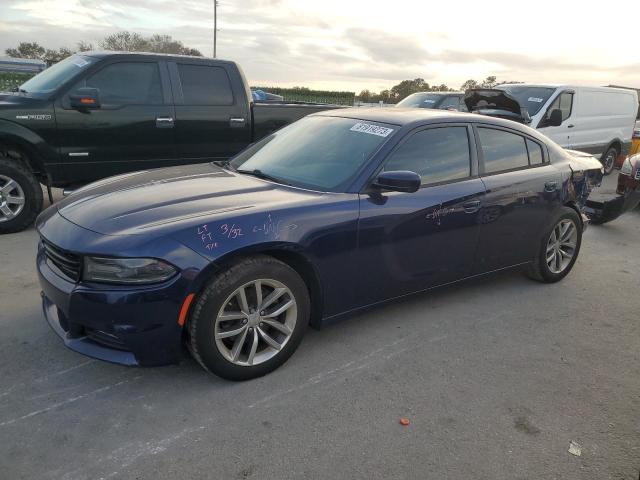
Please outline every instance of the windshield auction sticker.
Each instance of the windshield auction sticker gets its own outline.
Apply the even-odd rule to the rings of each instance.
[[[365,123],[359,122],[350,128],[351,131],[353,131],[375,135],[383,137],[387,137],[391,133],[393,132],[393,129]]]

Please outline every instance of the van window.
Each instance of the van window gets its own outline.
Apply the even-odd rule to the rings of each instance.
[[[442,127],[423,130],[414,134],[395,151],[391,155],[384,168],[385,171],[400,170],[408,170],[419,174],[422,178],[422,184],[430,184],[467,178],[470,174],[470,157],[468,136],[466,127]]]
[[[232,105],[234,100],[230,82],[227,74],[224,68],[204,65],[184,64],[178,63],[178,67],[180,78],[182,84],[183,96],[185,105]]]
[[[438,108],[444,110],[448,109],[452,109],[459,110],[459,98],[456,96],[447,96],[441,103]]]
[[[526,139],[526,143],[529,156],[529,161],[531,165],[543,164],[543,157],[542,148],[539,144],[528,139]]]
[[[524,137],[506,131],[480,127],[478,131],[484,159],[484,173],[491,173],[529,166],[529,160]]]
[[[559,108],[562,112],[562,121],[564,121],[570,117],[572,111],[573,99],[573,93],[563,92],[557,97],[547,111],[544,119],[549,119],[552,111]]]

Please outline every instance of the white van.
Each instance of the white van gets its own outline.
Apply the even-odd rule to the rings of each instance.
[[[504,84],[497,86],[492,90],[478,88],[475,100],[470,107],[468,99],[470,90],[465,98],[465,102],[471,111],[482,113],[487,109],[499,111],[506,107],[512,115],[504,115],[508,118],[517,114],[515,120],[523,121],[547,136],[563,147],[587,152],[600,158],[607,174],[612,171],[617,157],[628,153],[633,133],[638,107],[638,98],[636,90],[605,87],[592,87],[565,85]],[[486,93],[501,91],[509,95],[495,95],[488,103]],[[518,107],[514,109],[513,100],[517,101]]]

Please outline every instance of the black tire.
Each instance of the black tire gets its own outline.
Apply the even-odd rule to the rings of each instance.
[[[620,153],[617,148],[613,147],[609,147],[606,152],[602,155],[601,160],[604,170],[604,174],[607,175],[611,174],[614,169],[616,161]]]
[[[583,225],[580,216],[573,208],[567,207],[563,207],[551,223],[549,227],[541,238],[536,258],[532,263],[525,267],[525,273],[528,277],[540,282],[547,283],[554,283],[563,279],[572,269],[578,257],[581,245]],[[564,220],[571,220],[576,228],[577,236],[573,256],[567,266],[560,273],[554,273],[547,263],[547,253],[548,243],[553,232],[557,225]]]
[[[5,152],[0,152],[0,189],[7,184],[5,179],[11,179],[18,185],[20,190],[14,189],[13,192],[22,192],[24,197],[24,204],[19,212],[15,217],[7,219],[7,216],[0,211],[0,234],[19,232],[29,227],[33,222],[42,209],[43,201],[42,187],[34,175],[22,160],[17,160],[10,157]],[[0,207],[6,199],[0,198]],[[13,206],[4,203],[5,208]]]
[[[308,326],[310,315],[310,298],[307,286],[298,273],[286,264],[272,257],[264,255],[257,255],[242,260],[228,268],[224,273],[218,274],[208,283],[195,302],[188,324],[188,347],[193,357],[208,371],[225,379],[238,381],[251,379],[265,375],[282,365],[293,353],[300,343]],[[219,348],[214,338],[216,320],[224,302],[241,286],[258,279],[273,279],[285,285],[293,295],[297,311],[295,325],[286,344],[274,356],[263,362],[256,365],[238,365],[226,358]]]

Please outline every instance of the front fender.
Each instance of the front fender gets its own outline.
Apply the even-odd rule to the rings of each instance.
[[[58,156],[57,151],[38,134],[34,131],[20,124],[4,119],[0,119],[0,144],[4,144],[14,146],[21,149],[28,156],[33,168],[43,172],[46,163],[54,163],[58,161]],[[55,128],[55,125],[50,128]]]

